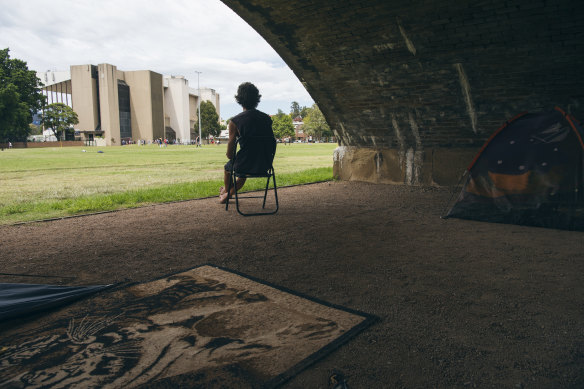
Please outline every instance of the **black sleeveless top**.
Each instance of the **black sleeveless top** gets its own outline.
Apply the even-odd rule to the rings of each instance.
[[[255,109],[251,109],[242,112],[231,119],[236,126],[239,134],[239,142],[240,148],[237,153],[235,167],[236,170],[251,173],[265,172],[269,167],[263,166],[258,166],[263,163],[249,154],[257,152],[252,145],[247,144],[247,137],[254,136],[274,136],[272,128],[272,120],[269,115]]]

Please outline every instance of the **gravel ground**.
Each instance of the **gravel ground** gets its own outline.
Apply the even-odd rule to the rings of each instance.
[[[148,280],[205,263],[226,267],[316,298],[379,316],[380,321],[285,384],[284,388],[327,388],[329,373],[334,369],[345,374],[349,388],[451,388],[455,387],[536,388],[584,388],[584,238],[584,233],[440,218],[451,195],[445,188],[393,186],[350,182],[333,182],[279,189],[280,210],[276,216],[244,218],[231,209],[227,213],[216,199],[197,200],[38,223],[0,227],[0,258],[3,273],[58,276],[54,278],[0,276],[0,282],[54,282],[74,285]],[[0,332],[9,331],[5,323]]]

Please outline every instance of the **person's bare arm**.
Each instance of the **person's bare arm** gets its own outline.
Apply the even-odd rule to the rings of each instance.
[[[228,159],[232,159],[234,155],[236,139],[238,135],[238,131],[237,127],[233,121],[230,121],[228,126],[229,132],[229,139],[227,145],[227,150],[226,155]]]

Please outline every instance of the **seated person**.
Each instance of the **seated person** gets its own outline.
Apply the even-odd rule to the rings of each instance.
[[[224,187],[220,187],[220,203],[224,203],[234,194],[235,188],[231,188],[230,193],[226,193],[231,179],[231,167],[236,145],[236,141],[238,137],[252,136],[273,136],[272,123],[270,116],[256,109],[260,101],[261,96],[256,86],[248,82],[240,84],[235,98],[238,104],[242,105],[243,111],[231,119],[228,126],[229,132],[229,139],[227,145],[227,151],[226,156],[231,160],[225,165],[224,178]],[[245,170],[253,163],[245,146],[245,143],[240,143],[240,148],[237,153],[236,164],[236,168],[241,168]],[[246,179],[239,177],[236,181],[237,191],[245,184]]]

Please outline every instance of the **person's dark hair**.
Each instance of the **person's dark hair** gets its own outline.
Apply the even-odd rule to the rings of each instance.
[[[259,93],[259,91],[255,85],[249,82],[245,82],[240,84],[238,88],[237,95],[235,95],[235,98],[238,104],[239,104],[246,109],[252,109],[256,108],[260,101],[261,96]]]

